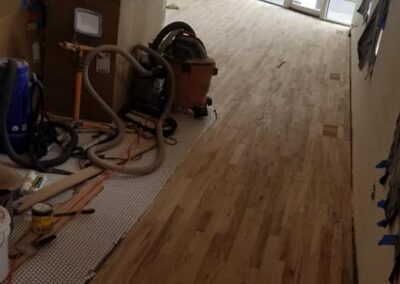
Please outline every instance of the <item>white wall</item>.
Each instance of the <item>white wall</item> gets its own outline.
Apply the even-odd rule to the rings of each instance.
[[[131,51],[134,46],[138,44],[142,44],[147,45],[160,31],[164,25],[166,14],[166,0],[121,0],[120,18],[118,42],[118,46],[127,50]],[[119,109],[126,104],[127,97],[126,86],[129,85],[130,75],[129,71],[130,65],[124,58],[117,57],[117,64],[118,68],[116,72],[114,93],[119,94],[119,95],[114,96],[114,103],[115,109]]]
[[[155,37],[164,25],[166,9],[166,0],[121,0],[121,6],[120,17],[124,22],[120,24],[119,29],[118,46],[126,48],[132,47],[135,44],[141,43],[146,44]]]
[[[386,196],[386,191],[379,184],[377,180],[383,174],[382,170],[375,169],[375,165],[381,160],[386,159],[390,149],[396,122],[400,109],[400,1],[393,0],[391,5],[389,15],[380,50],[375,67],[375,71],[371,81],[364,80],[365,73],[358,70],[357,42],[364,28],[361,17],[357,14],[354,20],[355,27],[352,31],[352,108],[353,130],[353,174],[356,242],[359,277],[359,284],[369,284],[386,283],[393,265],[394,251],[393,247],[377,247],[378,241],[387,230],[377,227],[376,223],[384,217],[384,212],[376,207],[376,202]],[[371,194],[374,184],[376,184],[376,201],[371,201]],[[376,5],[377,0],[373,0]]]

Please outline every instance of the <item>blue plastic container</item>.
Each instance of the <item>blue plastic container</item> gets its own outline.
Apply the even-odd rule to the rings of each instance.
[[[17,78],[13,94],[9,108],[7,127],[10,141],[14,149],[18,153],[22,153],[27,151],[29,146],[29,139],[27,130],[31,117],[31,95],[29,89],[29,66],[26,61],[17,59],[18,66],[17,73]],[[8,59],[0,59],[0,96],[2,95],[5,78],[6,67]],[[4,152],[3,145],[0,144],[0,152]]]

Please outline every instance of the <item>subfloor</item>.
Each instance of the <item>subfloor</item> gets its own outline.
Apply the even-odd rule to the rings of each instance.
[[[102,266],[93,283],[317,283],[353,283],[352,204],[350,149],[349,39],[347,29],[255,0],[176,0],[172,2],[180,6],[180,11],[168,11],[168,21],[183,20],[191,24],[206,44],[210,54],[218,61],[219,75],[214,78],[211,93],[218,111],[218,121],[204,135],[184,164],[177,170],[151,207]]]

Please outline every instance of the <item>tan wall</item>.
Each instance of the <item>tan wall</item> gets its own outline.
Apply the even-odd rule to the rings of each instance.
[[[391,145],[397,117],[400,109],[400,1],[392,1],[388,19],[374,73],[372,81],[364,80],[365,73],[358,70],[357,42],[364,28],[361,17],[357,14],[354,22],[357,26],[352,30],[352,102],[353,136],[353,173],[354,191],[355,223],[359,279],[361,284],[369,284],[386,283],[393,265],[394,251],[392,247],[377,247],[378,240],[388,231],[377,227],[376,223],[384,217],[384,212],[376,207],[376,202],[386,196],[386,191],[379,184],[377,180],[383,174],[382,170],[375,169],[375,165],[381,160],[386,159]],[[371,201],[371,193],[376,183],[376,196],[375,201]]]
[[[142,44],[147,45],[157,35],[164,25],[166,13],[166,0],[148,0],[144,1],[138,0],[121,0],[120,17],[121,21],[118,32],[118,41],[117,45],[122,48],[127,50],[132,51],[132,47],[138,44]],[[117,67],[116,71],[114,92],[122,95],[114,96],[114,104],[116,109],[120,109],[125,103],[126,105],[127,97],[126,86],[130,84],[130,64],[123,58],[117,56]]]
[[[21,9],[19,5],[19,0],[0,0],[0,57],[22,57],[30,61],[31,61],[30,43],[26,34],[26,23],[27,19],[26,12]]]

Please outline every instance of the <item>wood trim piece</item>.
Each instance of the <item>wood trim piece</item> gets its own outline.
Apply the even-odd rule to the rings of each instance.
[[[43,188],[40,191],[30,194],[19,199],[14,202],[14,208],[17,214],[22,212],[26,210],[32,206],[37,203],[48,199],[56,195],[61,193],[66,190],[83,182],[101,173],[103,170],[99,168],[92,166],[78,172],[61,180]]]
[[[103,169],[92,166],[78,172],[61,180],[50,185],[45,187],[39,191],[23,197],[15,201],[13,205],[16,215],[30,208],[35,204],[46,200],[65,191],[66,190],[83,182],[103,172]],[[132,151],[132,155],[136,156],[146,152],[156,147],[157,142],[153,139],[151,140],[144,140]]]

